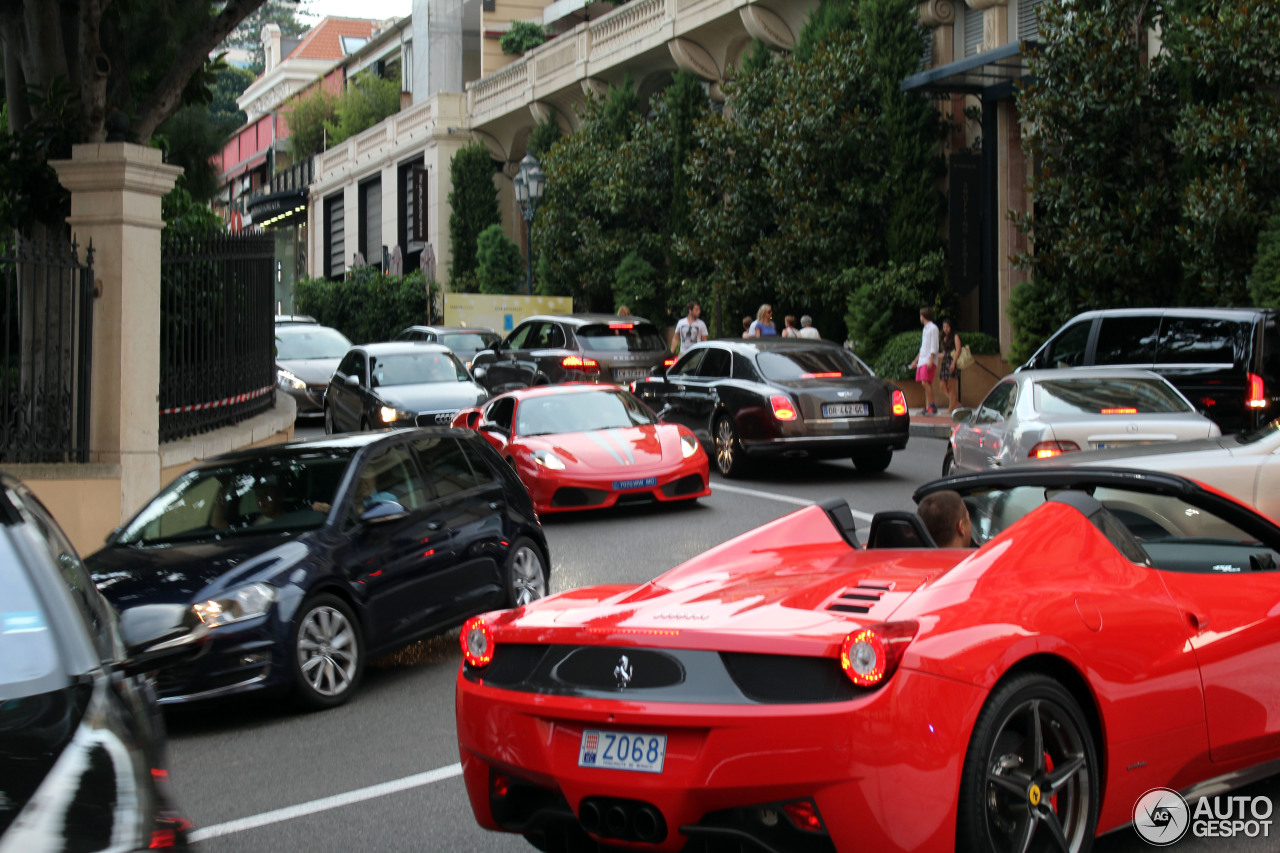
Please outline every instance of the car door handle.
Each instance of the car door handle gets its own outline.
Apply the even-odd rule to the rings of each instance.
[[[489,510],[498,510],[504,507],[504,502],[500,501],[493,501],[488,504]]]
[[[430,521],[426,526],[429,531],[434,531],[439,530],[443,526],[442,522],[438,521]]]
[[[1203,632],[1208,628],[1209,622],[1208,614],[1191,612],[1188,615],[1189,622],[1194,630],[1198,632]]]

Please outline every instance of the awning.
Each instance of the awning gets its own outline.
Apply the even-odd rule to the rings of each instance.
[[[229,170],[224,175],[223,180],[230,180],[238,177],[253,169],[265,164],[267,156],[267,152],[266,151],[254,156]]]
[[[284,223],[293,216],[305,214],[307,206],[307,191],[303,189],[293,189],[254,197],[246,202],[246,211],[252,218],[253,224],[265,227]]]
[[[917,91],[944,94],[972,94],[995,100],[1012,96],[1016,82],[1030,77],[1025,55],[1036,42],[1029,40],[1011,43],[906,77],[901,86],[901,91]]]

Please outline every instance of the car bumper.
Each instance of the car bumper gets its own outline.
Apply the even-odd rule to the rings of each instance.
[[[158,702],[162,705],[185,704],[256,691],[281,685],[289,678],[287,662],[280,650],[287,644],[278,641],[275,619],[268,615],[212,629],[205,649],[189,663],[160,670],[156,679]]]
[[[762,806],[809,797],[817,806],[835,850],[954,850],[957,791],[970,732],[984,697],[979,687],[903,669],[880,691],[846,702],[776,705],[713,705],[594,700],[502,690],[459,676],[456,696],[457,730],[465,782],[475,817],[484,828],[536,834],[538,814],[521,815],[492,790],[492,773],[505,774],[558,800],[560,831],[583,832],[579,819],[584,798],[612,798],[641,802],[659,810],[667,827],[666,838],[646,849],[679,851],[693,835],[714,835],[731,814],[738,814],[738,824],[722,831],[761,837],[768,831]],[[580,746],[586,727],[667,735],[666,757],[660,774],[577,766]],[[556,808],[544,806],[542,820],[556,820]]]
[[[639,471],[621,471],[586,475],[542,470],[530,471],[526,468],[534,463],[523,463],[518,472],[532,498],[539,514],[606,508],[625,503],[651,500],[665,502],[695,499],[710,495],[709,464],[704,454],[699,453],[675,468]],[[620,482],[636,483],[653,479],[652,485],[615,489],[614,484]]]
[[[319,385],[297,390],[291,386],[287,387],[281,386],[281,390],[285,391],[293,398],[297,408],[297,417],[321,416],[323,412],[323,399],[328,385]]]
[[[790,430],[782,435],[758,438],[741,438],[740,444],[749,456],[809,456],[819,458],[845,457],[859,451],[885,447],[900,450],[906,447],[909,436],[909,419],[896,417],[893,422],[882,425],[860,425],[856,432],[847,427],[816,423],[804,425],[806,431]]]

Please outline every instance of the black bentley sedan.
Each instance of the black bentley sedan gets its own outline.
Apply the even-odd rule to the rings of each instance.
[[[122,620],[96,590],[78,555],[47,510],[18,480],[0,474],[0,851],[111,851],[157,849],[187,850],[190,822],[173,809],[168,793],[164,731],[147,672],[196,652],[205,627],[170,608],[151,608]]]
[[[345,702],[358,687],[366,660],[451,627],[484,610],[521,605],[546,594],[550,566],[547,544],[526,491],[512,470],[477,432],[445,428],[397,430],[299,441],[230,453],[195,466],[164,489],[87,561],[100,591],[125,614],[148,605],[180,604],[209,628],[208,651],[184,668],[164,673],[158,683],[161,704],[186,702],[267,689],[292,689],[305,707],[322,708]]]
[[[448,425],[459,410],[478,405],[488,399],[488,392],[474,381],[469,371],[449,349],[441,344],[413,342],[390,342],[357,346],[348,351],[331,377],[324,401],[324,426],[327,434],[387,427]]]
[[[860,359],[834,343],[818,340],[769,338],[706,341],[687,350],[671,368],[631,384],[633,392],[647,402],[665,421],[685,424],[713,449],[712,457],[722,475],[738,476],[751,458],[776,457],[851,458],[859,472],[881,472],[888,467],[894,450],[906,447],[909,433],[909,417],[904,394],[887,381],[878,378]]]

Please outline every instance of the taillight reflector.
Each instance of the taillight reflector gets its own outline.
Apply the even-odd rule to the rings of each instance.
[[[892,412],[894,416],[901,416],[907,414],[907,406],[904,393],[900,390],[894,390],[892,397]]]
[[[1247,407],[1252,408],[1265,408],[1268,403],[1265,392],[1265,385],[1263,379],[1256,374],[1248,373],[1248,398],[1246,402]]]
[[[485,667],[493,660],[494,646],[492,630],[482,617],[473,617],[464,626],[460,635],[460,640],[464,659],[468,665],[475,667]]]
[[[799,829],[810,832],[826,832],[825,827],[815,804],[812,800],[805,799],[787,802],[783,803],[783,809],[793,824]]]
[[[840,653],[841,668],[854,684],[861,687],[875,687],[882,683],[895,671],[905,649],[918,630],[918,623],[911,621],[884,623],[855,630],[844,639]]]
[[[1038,443],[1032,447],[1029,453],[1029,458],[1038,459],[1044,459],[1056,457],[1068,452],[1076,452],[1080,450],[1079,446],[1074,442],[1068,441],[1048,441]]]
[[[797,414],[793,402],[785,395],[778,394],[771,396],[770,400],[775,418],[781,421],[789,421],[797,419]]]
[[[575,355],[571,355],[562,359],[562,366],[568,369],[575,369],[590,373],[599,371],[599,365],[596,360]]]

